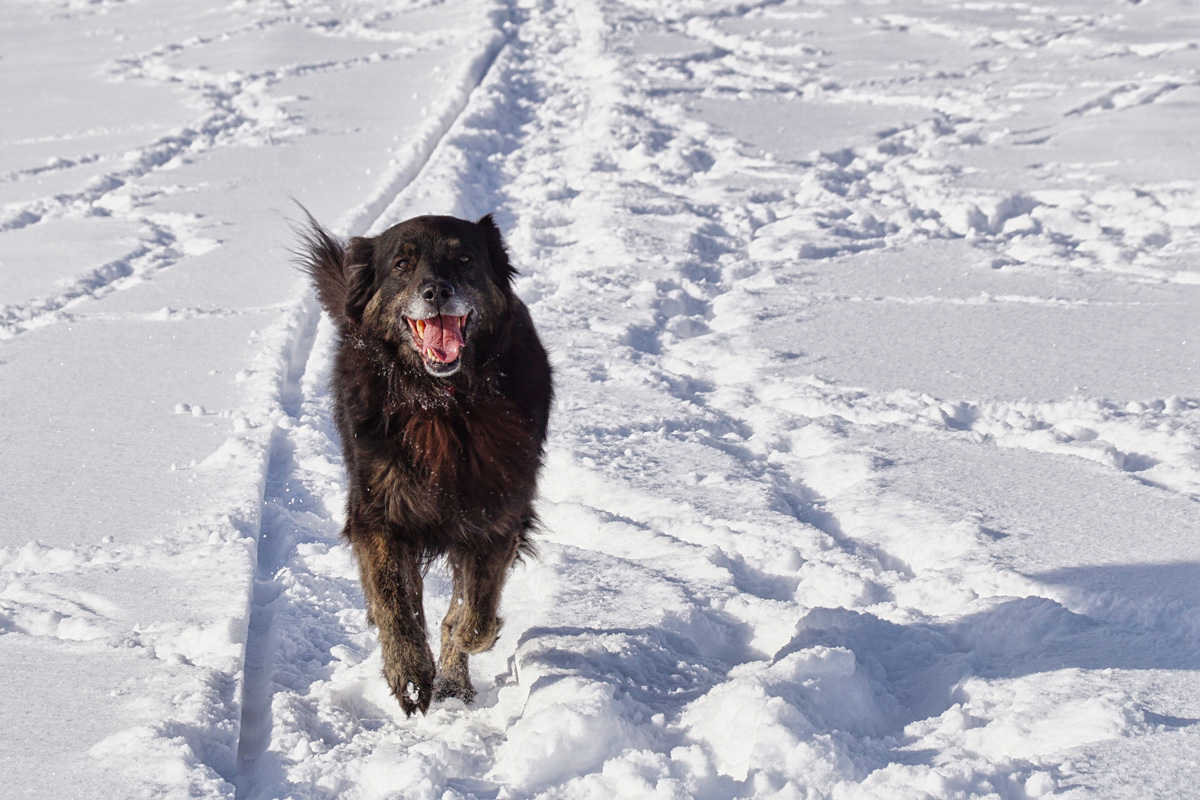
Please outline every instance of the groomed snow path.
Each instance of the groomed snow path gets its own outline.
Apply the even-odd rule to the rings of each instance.
[[[1192,798],[1200,747],[1200,10],[1183,0],[1030,3],[449,0],[443,2],[21,0],[0,19],[0,550],[0,783],[4,797],[407,798]],[[327,391],[333,332],[288,260],[292,196],[343,236],[373,233],[414,214],[497,215],[522,276],[517,283],[556,362],[558,399],[542,483],[540,558],[516,568],[503,600],[504,631],[494,651],[472,658],[477,704],[444,703],[408,720],[387,693],[349,550],[339,539],[345,489]],[[426,580],[429,618],[440,619],[450,592],[439,567]]]

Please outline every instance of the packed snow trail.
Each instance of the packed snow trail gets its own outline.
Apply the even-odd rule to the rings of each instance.
[[[309,160],[292,192],[343,234],[375,232],[417,213],[496,214],[523,275],[518,284],[556,361],[558,402],[542,484],[540,558],[517,568],[503,598],[504,631],[494,651],[472,658],[476,705],[447,702],[406,720],[385,687],[348,547],[338,539],[345,492],[326,390],[334,332],[290,277],[270,301],[249,307],[190,284],[230,319],[257,314],[271,321],[250,338],[259,355],[221,354],[242,393],[224,402],[231,437],[203,462],[216,517],[192,516],[168,564],[163,543],[45,547],[6,530],[0,647],[11,656],[45,648],[54,670],[70,674],[73,640],[97,642],[90,665],[122,647],[144,650],[123,690],[189,701],[90,749],[128,785],[128,794],[276,797],[830,797],[1189,797],[1198,753],[1200,414],[1200,168],[1188,155],[1200,86],[1195,54],[1200,15],[1184,4],[973,5],[537,1],[495,5],[467,2],[370,12],[352,3],[293,15],[248,2],[234,27],[187,6],[217,31],[116,61],[116,73],[179,81],[217,101],[205,122],[217,155],[226,129],[239,144],[336,156],[322,135],[361,115],[361,143],[399,123],[407,134],[363,158],[372,171],[365,187]],[[162,264],[133,254],[106,290],[87,277],[3,309],[9,374],[28,375],[54,327],[113,318],[110,294],[134,295],[206,257],[171,244],[207,227],[177,214],[168,236],[148,227]],[[132,605],[118,614],[97,571],[132,572],[166,573],[206,603],[194,624],[173,604],[178,619],[118,640],[121,621],[154,616]],[[123,207],[87,188],[16,206],[2,236],[34,234],[72,206],[124,209],[113,223],[147,220],[149,172],[106,172],[135,199]],[[423,115],[380,115],[377,91],[336,76],[383,63],[414,92],[422,74],[443,76]],[[280,115],[274,80],[328,68],[340,93]],[[264,29],[308,66],[250,66],[255,80],[230,78],[229,66],[261,52],[227,43]],[[439,619],[450,597],[447,577],[436,567],[426,584],[429,617]],[[255,252],[252,233],[237,227],[213,252]],[[206,174],[228,180],[232,163],[197,149]],[[85,155],[52,166],[67,173],[105,162]],[[70,748],[47,735],[44,759]],[[247,633],[222,632],[222,613]]]

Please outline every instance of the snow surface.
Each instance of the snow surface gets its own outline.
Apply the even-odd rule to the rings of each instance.
[[[0,18],[0,678],[0,773],[5,797],[468,798],[1195,798],[1200,736],[1200,14],[1187,0],[938,3],[771,0],[234,0],[13,0]],[[472,659],[476,706],[450,701],[408,720],[387,693],[349,550],[338,538],[346,490],[326,390],[333,334],[288,258],[292,197],[344,236],[378,231],[416,213],[497,214],[522,273],[518,286],[553,354],[559,390],[542,489],[542,557],[516,569],[503,600],[506,628],[495,650]],[[426,584],[432,619],[449,603],[448,578],[436,567]]]

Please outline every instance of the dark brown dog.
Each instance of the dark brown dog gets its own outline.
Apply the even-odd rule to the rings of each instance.
[[[536,522],[533,503],[552,397],[551,369],[526,307],[511,290],[513,274],[499,230],[489,214],[475,223],[449,217],[424,216],[405,221],[372,238],[355,237],[345,246],[311,218],[298,257],[340,334],[332,383],[335,417],[342,442],[349,485],[347,520],[344,531],[358,560],[369,621],[378,627],[387,683],[407,714],[426,710],[434,696],[473,700],[467,656],[491,648],[502,624],[497,612],[502,587],[517,556],[532,550],[529,535]],[[424,569],[433,558],[446,555],[453,575],[453,597],[442,627],[442,645],[436,668],[427,640],[422,599]]]

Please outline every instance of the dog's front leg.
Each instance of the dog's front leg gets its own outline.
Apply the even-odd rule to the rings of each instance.
[[[519,538],[513,535],[495,544],[451,551],[449,558],[454,584],[450,607],[442,624],[442,643],[439,661],[438,698],[457,697],[470,704],[476,694],[469,677],[468,655],[488,650],[494,645],[503,622],[497,613],[503,587],[517,553]]]
[[[383,673],[391,691],[407,715],[426,711],[432,699],[432,691],[436,672],[432,653],[427,642],[423,606],[423,583],[417,554],[393,542],[384,531],[364,535],[356,535],[351,538],[359,565],[369,618],[378,628],[384,663]]]
[[[454,640],[454,631],[462,611],[464,601],[462,589],[463,585],[461,569],[453,555],[449,560],[453,576],[453,590],[449,608],[441,625],[441,643],[435,692],[437,700],[456,697],[468,704],[472,703],[476,693],[470,679],[467,655]]]

